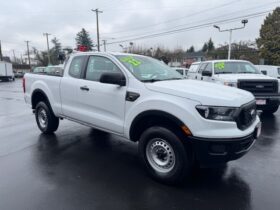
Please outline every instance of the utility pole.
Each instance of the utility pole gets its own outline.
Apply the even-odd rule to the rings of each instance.
[[[213,27],[218,29],[220,33],[221,32],[229,32],[229,40],[228,55],[228,60],[230,60],[231,56],[231,46],[232,36],[232,32],[233,30],[237,30],[245,28],[245,26],[248,22],[248,20],[246,19],[245,19],[240,22],[244,25],[241,27],[233,28],[221,30],[219,26],[215,25]]]
[[[99,13],[103,13],[103,11],[99,11],[98,8],[94,10],[92,8],[92,11],[96,13],[96,19],[97,33],[97,47],[98,51],[100,51],[100,47],[99,34],[99,21],[98,17]]]
[[[0,41],[0,61],[3,61],[2,49],[1,44],[1,39]]]
[[[48,65],[52,64],[51,63],[50,55],[49,44],[48,36],[52,34],[47,33],[43,33],[44,37],[45,35],[47,40],[47,44],[48,58]]]
[[[101,40],[103,41],[104,51],[105,53],[106,51],[106,44],[107,40]]]
[[[16,64],[16,58],[14,49],[12,51],[13,53],[14,61]]]
[[[29,65],[29,68],[31,68],[30,56],[29,47],[29,42],[31,41],[25,41],[27,45],[27,49],[28,59],[29,64],[28,62]]]

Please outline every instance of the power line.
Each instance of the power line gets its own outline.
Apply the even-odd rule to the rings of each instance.
[[[151,34],[145,35],[140,35],[137,37],[132,37],[128,39],[107,43],[107,45],[121,43],[125,42],[138,40],[150,38],[154,38],[156,37],[168,35],[176,33],[179,33],[184,31],[188,31],[192,30],[199,29],[212,26],[214,24],[222,23],[226,23],[233,22],[242,18],[246,18],[250,19],[262,16],[268,13],[272,11],[270,9],[269,11],[267,11],[251,14],[237,17],[223,20],[205,23],[204,24],[196,25],[189,27],[182,28],[178,29],[175,29],[158,33]]]
[[[212,11],[215,9],[216,9],[227,6],[228,6],[238,1],[234,1],[226,4],[223,4],[217,7],[210,8],[206,10],[198,11],[200,12],[193,13],[189,15],[178,18],[172,19],[162,22],[146,26],[142,27],[138,27],[132,28],[128,30],[116,31],[118,32],[102,33],[106,35],[125,33],[128,33],[132,31],[137,31],[142,30],[147,28],[151,28],[156,26],[171,22],[181,19],[189,18],[208,11]],[[254,7],[242,10],[236,11],[237,12],[228,13],[225,15],[218,16],[218,17],[222,17],[227,16],[231,14],[235,14],[238,12],[246,11],[259,8],[263,8],[264,6],[268,6],[277,3],[278,5],[279,1],[274,1],[272,2],[268,2],[264,4]],[[185,25],[185,24],[181,25],[176,26],[179,27]],[[200,22],[202,21],[197,21]]]
[[[227,6],[228,6],[235,3],[239,1],[242,1],[240,0],[234,0],[236,1],[232,1],[228,3],[222,4],[218,6],[210,8],[193,13],[192,14],[181,17],[175,18],[165,21],[158,23],[143,27],[139,27],[130,29],[129,31],[134,30],[141,30],[147,28],[149,28],[164,24],[172,22],[183,19],[198,15],[204,12],[214,11],[212,10],[217,9]],[[122,31],[111,33],[103,33],[106,34],[113,34],[127,32],[127,29],[126,31]]]

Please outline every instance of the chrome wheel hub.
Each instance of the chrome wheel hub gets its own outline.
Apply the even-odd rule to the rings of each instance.
[[[173,149],[170,144],[166,141],[162,139],[158,138],[157,138],[150,140],[147,145],[146,150],[146,156],[150,165],[152,166],[152,168],[159,172],[164,173],[170,172],[174,167],[175,163],[175,154]]]
[[[41,127],[44,128],[46,127],[48,122],[46,110],[42,108],[40,108],[38,112],[38,120]]]

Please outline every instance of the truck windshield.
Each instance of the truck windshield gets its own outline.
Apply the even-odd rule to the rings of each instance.
[[[117,59],[138,79],[143,82],[154,82],[159,81],[170,80],[183,79],[182,75],[173,69],[163,63],[162,62],[152,58],[143,56],[127,55],[116,55]]]
[[[247,74],[261,74],[259,70],[252,65],[251,63],[247,62],[226,62],[223,61],[219,62],[215,62],[214,64],[214,68],[215,74],[242,74],[240,73]]]

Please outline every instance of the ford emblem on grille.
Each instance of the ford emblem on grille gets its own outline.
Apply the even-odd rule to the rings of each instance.
[[[256,88],[264,88],[264,85],[256,85]]]

